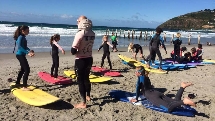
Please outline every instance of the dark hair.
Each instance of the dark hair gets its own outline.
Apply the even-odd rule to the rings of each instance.
[[[56,39],[56,38],[60,38],[60,35],[58,34],[54,34],[56,35],[51,36],[50,41],[50,45],[52,45],[52,41]]]
[[[202,48],[202,44],[198,44],[198,48]]]
[[[145,68],[142,66],[137,66],[136,69],[142,70],[141,75],[145,75]]]
[[[182,51],[187,51],[187,48],[186,47],[182,47],[181,50]]]
[[[13,36],[14,40],[15,40],[19,39],[17,38],[23,33],[21,32],[26,30],[30,28],[29,27],[25,25],[21,25],[23,26],[18,26],[18,27],[15,32],[14,34],[14,38]]]
[[[156,29],[157,34],[158,33],[159,33],[163,32],[162,28],[158,27]]]
[[[196,52],[196,48],[194,47],[192,48],[191,49],[192,52]]]

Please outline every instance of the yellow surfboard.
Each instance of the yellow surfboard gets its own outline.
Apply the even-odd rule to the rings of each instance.
[[[37,106],[42,106],[56,102],[60,100],[61,100],[61,99],[47,93],[33,86],[29,86],[27,87],[31,89],[31,91],[23,91],[21,87],[16,85],[14,84],[16,83],[11,83],[10,85],[11,91],[15,97],[16,97],[22,101],[30,105]]]
[[[124,60],[124,61],[129,63],[135,66],[142,66],[146,69],[144,70],[155,73],[166,74],[167,72],[168,71],[162,70],[160,70],[155,68],[149,67],[151,68],[147,68],[147,65],[135,60],[135,59],[130,58],[120,54],[118,55],[120,59]]]
[[[210,62],[215,63],[215,60],[205,59],[203,59],[203,62]]]
[[[90,78],[90,82],[105,82],[111,80],[113,79],[109,77],[103,77],[92,75],[90,75],[89,78]],[[75,71],[69,70],[68,71],[64,71],[64,74],[68,76],[69,77],[73,78],[74,80],[76,78]]]

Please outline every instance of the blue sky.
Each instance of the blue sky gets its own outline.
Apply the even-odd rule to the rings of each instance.
[[[64,24],[70,24],[75,25],[77,19],[79,15],[85,15],[92,20],[94,25],[99,26],[108,26],[127,27],[150,28],[154,28],[164,22],[174,17],[188,13],[206,9],[215,9],[215,0],[0,0],[0,21],[7,21],[30,22]]]

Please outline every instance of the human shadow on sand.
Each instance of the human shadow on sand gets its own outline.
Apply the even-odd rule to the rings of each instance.
[[[72,109],[75,107],[71,104],[62,100],[59,101],[54,103],[53,103],[43,106],[40,107],[42,108],[56,110],[65,110],[68,109],[66,110]]]
[[[1,91],[0,89],[0,94],[6,94],[11,92],[11,90],[9,89],[2,89]]]
[[[209,101],[200,100],[197,102],[195,103],[200,103],[204,105],[205,106],[206,105],[210,105],[211,103],[210,99]],[[208,114],[207,116],[206,114],[201,112],[197,112],[196,114],[197,116],[201,116],[206,118],[210,118]]]
[[[115,103],[119,101],[120,100],[115,99],[110,96],[103,96],[105,97],[98,98],[94,98],[92,99],[93,105],[97,105],[102,106],[108,103]],[[98,100],[104,100],[100,103],[101,104],[94,102]]]
[[[52,84],[54,85],[49,84],[51,85],[46,84],[42,86],[36,86],[36,88],[38,88],[43,87],[43,91],[45,91],[50,90],[48,91],[53,90],[54,90],[67,87],[73,85],[77,84],[75,83],[77,82],[74,82],[70,84],[56,85]],[[52,88],[49,88],[50,87]]]

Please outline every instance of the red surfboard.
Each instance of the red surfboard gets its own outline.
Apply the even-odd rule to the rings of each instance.
[[[49,73],[45,72],[39,72],[38,74],[41,79],[47,82],[54,84],[68,84],[72,83],[72,80],[69,78],[64,77],[62,76],[58,76],[58,79],[60,80],[55,80],[53,76],[52,78],[51,75]]]
[[[114,77],[121,76],[121,73],[120,73],[116,71],[111,71],[107,69],[95,66],[92,66],[91,70],[92,68],[92,71],[97,72],[99,72],[105,75],[105,76],[109,76]]]

